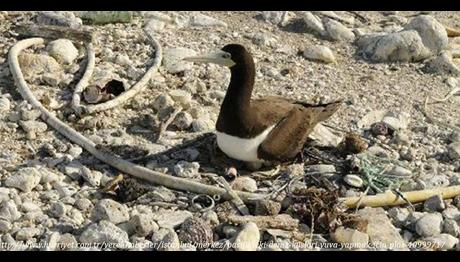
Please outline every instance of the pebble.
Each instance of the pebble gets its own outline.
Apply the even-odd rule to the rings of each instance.
[[[178,236],[180,241],[185,244],[194,245],[197,249],[202,250],[206,249],[208,244],[209,246],[213,242],[213,238],[214,234],[211,225],[201,218],[197,217],[191,217],[185,221],[181,226]]]
[[[456,196],[453,201],[453,203],[459,210],[460,208],[460,196]]]
[[[98,223],[94,223],[88,226],[79,237],[79,242],[89,244],[111,244],[118,245],[122,249],[130,245],[129,241],[128,234],[124,231],[112,223],[105,220],[103,220]]]
[[[422,241],[429,243],[431,244],[429,245],[435,245],[439,248],[435,250],[452,250],[459,243],[459,239],[448,234],[441,234],[437,236],[429,237],[422,239]]]
[[[30,120],[28,121],[21,121],[23,120],[19,121],[19,125],[22,127],[25,132],[30,133],[41,133],[45,132],[48,128],[47,124],[43,122],[39,121]]]
[[[107,220],[114,224],[118,224],[129,220],[129,214],[126,205],[122,204],[110,199],[101,199],[95,206],[92,212],[92,218],[96,221],[103,220]]]
[[[32,238],[40,233],[40,230],[36,228],[32,227],[25,227],[27,228],[22,228],[17,231],[15,238],[19,241],[24,241],[28,240]]]
[[[423,237],[427,237],[436,236],[440,234],[441,234],[442,228],[442,217],[440,214],[436,213],[428,213],[423,216],[419,219],[417,221],[415,227],[417,234],[418,234]]]
[[[191,212],[183,210],[174,211],[170,210],[160,210],[162,211],[153,212],[152,217],[157,223],[160,228],[175,228],[179,226],[187,219],[193,216]]]
[[[453,160],[460,160],[460,142],[453,142],[455,143],[451,143],[448,147],[448,153],[449,157]]]
[[[172,124],[174,126],[179,130],[187,130],[191,125],[193,121],[193,118],[189,113],[182,111],[183,112],[179,112],[173,121]]]
[[[177,234],[173,229],[169,228],[160,228],[159,230],[155,232],[152,236],[152,242],[155,250],[160,251],[178,251],[180,247],[180,243],[179,238]]]
[[[74,204],[75,207],[82,211],[87,212],[93,208],[94,206],[90,200],[86,198],[80,198],[76,200]]]
[[[193,64],[189,62],[188,62],[181,60],[186,57],[194,56],[197,54],[194,50],[186,48],[170,48],[165,50],[164,49],[163,58],[163,65],[165,69],[166,69],[168,73],[175,74],[189,70],[192,68]]]
[[[433,55],[438,53],[442,50],[446,49],[448,42],[448,38],[447,33],[443,25],[434,18],[430,16],[426,15],[422,15],[414,18],[403,28],[406,30],[413,30],[417,31],[421,38],[425,47],[429,49]]]
[[[313,45],[315,46],[310,46],[305,49],[303,53],[304,57],[311,60],[318,61],[326,63],[337,63],[333,52],[328,47],[319,45]]]
[[[9,111],[11,106],[11,103],[9,99],[5,96],[0,96],[0,113],[4,113]]]
[[[284,11],[262,11],[262,18],[267,22],[277,25],[281,24],[283,21],[283,19]]]
[[[334,165],[318,164],[316,165],[310,165],[306,167],[306,171],[308,172],[315,173],[323,174],[330,173],[335,173],[336,171],[336,169]]]
[[[359,176],[350,174],[352,175],[346,175],[343,179],[348,185],[359,188],[363,186],[363,181]]]
[[[51,205],[50,210],[51,214],[56,218],[60,218],[64,216],[65,215],[67,210],[66,205],[61,202],[56,202]]]
[[[235,250],[238,251],[256,251],[258,247],[260,239],[260,234],[259,229],[255,223],[251,222],[245,224],[241,230],[237,234],[233,242]]]
[[[280,212],[281,208],[281,204],[278,202],[273,201],[264,199],[265,200],[260,200],[256,202],[254,213],[254,215],[266,216],[267,215],[276,215]]]
[[[58,79],[57,75],[63,72],[62,68],[58,62],[54,58],[50,56],[38,54],[30,54],[22,53],[18,59],[25,78],[27,80],[33,79],[37,76],[44,74],[54,74]]]
[[[215,124],[211,119],[207,118],[202,118],[204,119],[197,119],[193,120],[192,124],[192,128],[194,132],[203,132],[211,130],[215,129],[214,128]]]
[[[460,227],[456,220],[450,219],[445,219],[443,225],[443,230],[442,232],[449,234],[455,237],[459,237],[460,233]]]
[[[331,19],[327,19],[324,23],[324,25],[329,37],[333,40],[338,41],[352,41],[356,38],[352,30],[348,28],[341,23],[335,20]]]
[[[12,229],[12,225],[9,221],[0,219],[0,234],[4,234],[8,232]]]
[[[169,94],[174,101],[180,105],[185,109],[186,109],[190,108],[190,104],[192,100],[192,97],[190,93],[186,91],[177,89],[178,90],[172,90]]]
[[[166,109],[174,106],[174,101],[170,96],[165,94],[161,94],[155,99],[152,105],[154,109],[158,112],[160,112]]]
[[[200,166],[198,162],[189,162],[181,160],[173,167],[174,174],[179,177],[188,178],[194,178],[198,176],[199,176],[199,170]]]
[[[302,20],[309,31],[310,31],[321,36],[326,36],[327,34],[323,24],[320,19],[311,12],[309,11],[303,11],[301,12],[302,18]]]
[[[35,203],[31,201],[24,201],[21,205],[20,207],[21,211],[26,212],[36,211],[40,210],[40,206]]]
[[[219,220],[218,216],[216,212],[212,210],[208,210],[203,213],[202,218],[208,223],[212,225],[217,225],[219,224]]]
[[[265,33],[255,33],[252,37],[252,42],[257,45],[260,46],[265,46],[274,47],[276,43],[277,42],[275,38],[272,37]]]
[[[189,25],[195,27],[227,27],[227,24],[217,19],[206,15],[201,14],[197,14],[193,16],[192,16],[189,22]]]
[[[443,217],[446,219],[452,219],[458,221],[460,221],[460,212],[458,208],[451,206],[447,208],[442,212]]]
[[[145,214],[137,214],[132,217],[129,222],[133,227],[137,235],[144,237],[158,230],[159,228],[158,226],[149,215]]]
[[[253,192],[257,191],[257,184],[255,180],[251,178],[246,176],[241,176],[243,177],[238,177],[233,181],[232,186],[231,184],[232,189],[239,191]]]
[[[428,212],[438,212],[444,210],[446,206],[445,205],[444,200],[443,200],[441,195],[436,195],[427,199],[424,203],[424,210]]]
[[[101,172],[95,170],[93,171],[84,166],[82,166],[81,169],[81,176],[89,185],[93,187],[97,187],[100,186],[103,175]]]
[[[30,167],[26,167],[20,169],[14,173],[4,181],[4,185],[8,187],[18,188],[19,189],[24,192],[29,192],[33,190],[39,183],[41,179],[41,177],[40,173],[37,168]]]
[[[144,30],[151,32],[160,32],[165,28],[166,24],[165,22],[157,19],[152,19],[148,21],[144,27]]]
[[[460,75],[460,67],[456,65],[453,61],[453,59],[452,54],[448,51],[442,51],[439,55],[427,61],[424,68],[423,68],[425,72],[437,74]]]
[[[70,40],[66,39],[59,39],[51,42],[47,45],[46,49],[51,57],[55,58],[59,63],[65,64],[67,65],[72,64],[79,54],[77,49]]]
[[[339,243],[348,244],[352,244],[358,246],[354,248],[362,248],[366,246],[368,244],[369,240],[369,235],[367,235],[367,234],[354,229],[348,228],[340,227],[335,230],[336,231],[332,234],[332,238],[335,242]]]
[[[78,157],[82,154],[83,150],[80,146],[79,146],[74,145],[69,148],[67,153],[73,157],[73,158],[77,158]]]
[[[200,153],[197,149],[193,148],[186,148],[186,149],[174,152],[171,155],[171,157],[177,160],[182,160],[190,162],[196,161],[200,154]]]
[[[79,18],[75,17],[74,13],[69,11],[44,11],[39,13],[35,19],[36,19],[37,24],[42,25],[47,25],[62,26],[69,27],[75,29],[76,29],[82,26],[82,20]]]

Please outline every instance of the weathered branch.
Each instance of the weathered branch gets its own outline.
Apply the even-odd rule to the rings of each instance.
[[[22,24],[24,25],[19,25],[15,27],[15,31],[21,36],[28,37],[40,37],[52,39],[66,38],[72,40],[80,41],[84,42],[93,43],[94,39],[94,33],[90,31],[86,30],[78,29],[73,29],[68,27],[56,26],[39,26],[32,24]]]
[[[120,171],[138,178],[146,180],[150,182],[168,187],[173,189],[211,195],[219,195],[227,199],[231,198],[224,189],[217,187],[203,184],[187,179],[172,176],[159,172],[154,171],[141,166],[135,165],[130,162],[120,158],[113,154],[106,152],[102,152],[96,149],[96,144],[61,121],[47,110],[35,97],[28,86],[25,80],[19,64],[18,57],[21,51],[34,45],[39,45],[44,43],[44,38],[30,38],[18,42],[10,49],[8,59],[10,70],[20,93],[24,99],[30,103],[33,107],[41,112],[41,118],[57,131],[71,141],[79,145],[90,153],[95,157]],[[238,191],[237,194],[245,201],[251,201],[266,197],[261,194],[256,194]]]
[[[349,197],[341,199],[349,208],[353,208],[357,207],[358,202],[360,207],[368,206],[372,207],[389,206],[399,205],[406,204],[408,200],[411,203],[415,203],[424,201],[433,196],[437,195],[441,195],[443,199],[447,199],[452,198],[456,196],[460,196],[460,186],[451,186],[449,187],[437,188],[417,191],[403,192],[401,193],[404,198],[399,197],[398,195],[389,190],[384,193],[370,196],[356,197]]]
[[[84,74],[78,83],[75,87],[72,99],[71,105],[73,110],[79,115],[83,112],[83,108],[80,103],[81,97],[82,94],[85,89],[86,88],[94,70],[95,64],[95,52],[92,43],[89,43],[86,45],[87,49],[87,63],[86,68]]]

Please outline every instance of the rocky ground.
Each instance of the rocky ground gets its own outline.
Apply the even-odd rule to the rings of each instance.
[[[460,12],[450,12],[138,12],[121,23],[94,23],[95,15],[84,12],[2,12],[0,18],[0,250],[115,250],[316,250],[347,249],[460,250],[460,197],[444,200],[438,195],[420,203],[344,211],[337,198],[375,194],[390,189],[399,192],[460,185],[460,96],[453,95],[443,102],[424,105],[426,97],[441,98],[459,86],[460,64],[460,34],[444,28],[460,28]],[[257,66],[255,96],[276,95],[317,103],[342,99],[346,102],[335,115],[314,132],[303,156],[290,163],[251,172],[216,150],[213,136],[204,134],[212,132],[230,77],[228,69],[213,65],[195,65],[177,60],[185,56],[217,50],[229,43],[241,43],[252,52]],[[151,33],[163,46],[163,62],[145,90],[127,103],[114,109],[82,117],[77,116],[69,105],[75,85],[82,75],[86,64],[84,43],[59,40],[25,52],[19,59],[24,75],[34,94],[57,117],[94,142],[126,159],[154,170],[212,185],[218,185],[214,178],[224,176],[233,189],[268,194],[272,197],[247,205],[250,215],[242,216],[232,203],[215,197],[177,191],[135,180],[124,174],[122,181],[117,170],[99,161],[79,146],[70,142],[40,119],[40,113],[24,101],[16,88],[8,66],[8,51],[19,38],[14,26],[31,22],[38,25],[55,25],[89,29],[95,32],[96,67],[89,86],[132,86],[152,63],[155,53],[142,29]],[[181,110],[160,137],[161,123],[167,120],[175,109]],[[81,103],[101,98],[87,93]]]

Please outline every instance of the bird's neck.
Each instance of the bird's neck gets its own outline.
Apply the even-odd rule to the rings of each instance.
[[[237,113],[238,114],[244,115],[246,111],[249,107],[254,84],[255,74],[255,66],[252,57],[248,56],[244,60],[231,68],[231,78],[230,83],[223,102],[223,107],[231,110],[233,114]]]

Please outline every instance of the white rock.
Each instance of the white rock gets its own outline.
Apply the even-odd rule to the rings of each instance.
[[[278,25],[283,23],[285,19],[285,11],[263,11],[262,14],[263,19],[268,22],[273,24]]]
[[[429,73],[444,74],[456,75],[460,75],[460,69],[453,61],[452,54],[448,51],[442,51],[438,56],[433,58],[426,62],[426,64],[424,70]]]
[[[153,234],[152,238],[152,242],[155,250],[162,251],[178,251],[180,247],[180,242],[178,236],[174,230],[170,228],[161,228]]]
[[[148,21],[144,28],[144,30],[152,32],[159,32],[163,30],[166,24],[164,21],[159,20],[155,19],[152,19]]]
[[[79,54],[77,49],[70,40],[66,39],[60,39],[52,41],[48,44],[46,48],[51,57],[55,58],[57,61],[63,64],[72,64]]]
[[[0,113],[4,113],[9,111],[11,106],[10,100],[5,96],[0,96]]]
[[[252,42],[257,45],[261,46],[265,46],[274,47],[277,41],[276,40],[276,39],[270,36],[266,33],[255,33],[252,37]]]
[[[30,132],[37,133],[41,133],[45,132],[48,128],[47,124],[43,122],[39,121],[30,120],[26,121],[21,121],[23,120],[19,121],[19,125],[22,127],[25,132],[30,133]]]
[[[459,243],[459,239],[452,236],[448,234],[439,234],[441,235],[430,237],[425,238],[421,241],[424,241],[430,244],[430,246],[436,246],[441,250],[451,250]]]
[[[80,156],[83,151],[83,149],[79,146],[74,145],[70,147],[67,153],[73,157],[74,158],[76,158]]]
[[[191,26],[198,27],[226,27],[227,25],[226,23],[221,21],[217,19],[206,15],[201,14],[197,14],[193,16],[192,16],[189,22],[190,27]]]
[[[335,57],[333,53],[328,47],[319,45],[314,45],[316,46],[310,46],[305,49],[303,53],[303,56],[308,59],[312,60],[319,61],[326,63],[336,63],[336,61]]]
[[[75,207],[82,211],[84,211],[86,212],[93,208],[94,206],[90,200],[86,198],[80,198],[76,200],[74,204]]]
[[[335,20],[331,19],[324,19],[326,20],[324,24],[329,37],[334,40],[337,41],[352,41],[356,38],[352,30],[348,28],[341,23]]]
[[[109,244],[118,245],[118,248],[122,249],[126,248],[130,246],[128,234],[124,231],[110,222],[105,220],[103,220],[98,223],[92,224],[86,228],[84,232],[80,235],[79,240],[81,243],[92,244],[92,245],[97,244]]]
[[[73,12],[65,11],[45,11],[41,12],[37,15],[36,20],[37,24],[42,25],[46,25],[65,26],[76,29],[82,26],[82,20],[74,16]]]
[[[193,216],[192,212],[179,210],[178,211],[166,210],[162,210],[160,211],[154,212],[152,215],[152,219],[154,219],[157,223],[160,228],[175,228],[179,226],[187,219]]]
[[[3,234],[8,232],[12,229],[12,225],[9,221],[5,220],[1,220],[0,218],[0,234]]]
[[[460,142],[453,142],[455,143],[451,143],[448,147],[448,154],[451,159],[455,160],[459,160],[460,158]]]
[[[421,38],[425,47],[429,49],[433,55],[437,54],[442,50],[446,49],[448,44],[448,38],[447,33],[443,25],[434,18],[430,16],[425,15],[421,15],[414,18],[405,26],[404,30],[413,30],[417,31]]]
[[[364,53],[365,57],[376,62],[394,62],[398,61],[405,62],[419,61],[429,57],[431,55],[429,50],[424,46],[421,38],[417,31],[413,30],[404,31],[393,33],[386,35],[363,36],[356,42],[360,51]]]
[[[101,178],[102,180],[103,174],[100,172],[95,170],[93,171],[84,166],[82,166],[82,170],[81,175],[84,180],[90,185],[94,187],[98,187],[101,183]]]
[[[408,225],[410,221],[408,221],[408,220],[410,216],[410,211],[406,208],[394,207],[388,210],[389,217],[392,219],[393,224],[397,227],[403,227]]]
[[[115,201],[110,199],[103,199],[98,202],[93,210],[92,214],[92,218],[97,221],[102,220],[107,220],[114,224],[118,224],[129,220],[129,215],[128,210],[126,206]]]
[[[359,176],[355,175],[346,175],[343,179],[348,185],[359,188],[363,186],[363,181]]]
[[[173,120],[172,125],[179,129],[180,130],[184,130],[188,129],[191,125],[193,121],[193,117],[188,113],[183,111],[179,113],[178,113],[175,119]]]
[[[21,205],[20,209],[25,212],[37,211],[40,210],[40,206],[33,202],[29,200],[28,201],[24,201]]]
[[[335,242],[342,243],[355,244],[358,248],[367,245],[369,241],[369,235],[367,235],[367,234],[354,229],[348,228],[340,227],[336,229],[336,231],[332,234],[332,238],[333,238]]]
[[[451,235],[455,237],[458,237],[460,234],[460,227],[456,220],[450,219],[445,219],[443,225],[443,232]]]
[[[443,217],[446,219],[452,219],[458,221],[460,221],[460,210],[458,208],[451,206],[447,207],[442,213]]]
[[[215,124],[211,119],[207,118],[203,119],[195,119],[192,123],[192,128],[194,132],[202,132],[214,129]]]
[[[315,144],[319,146],[328,147],[337,147],[339,144],[343,139],[343,137],[338,135],[334,133],[328,128],[323,125],[319,124],[317,124],[312,131],[309,136],[310,139],[315,140]]]
[[[8,187],[12,187],[17,188],[23,191],[24,192],[29,192],[33,190],[39,183],[41,179],[41,175],[38,169],[30,167],[26,167],[20,169],[14,173],[4,181],[4,185]]]
[[[167,108],[174,106],[174,101],[170,96],[165,94],[161,94],[155,99],[152,105],[154,109],[158,112],[160,112]]]
[[[311,165],[306,167],[306,168],[308,172],[324,174],[327,173],[335,173],[336,171],[335,167],[334,165],[318,164],[316,165]]]
[[[61,236],[59,232],[52,232],[48,234],[47,234],[44,240],[45,246],[45,247],[41,249],[44,251],[54,251],[58,249],[59,240]]]
[[[65,215],[67,210],[66,209],[66,205],[61,202],[56,202],[51,205],[50,211],[52,215],[56,218],[60,218],[64,216]]]
[[[240,176],[242,177],[237,177],[233,182],[231,186],[232,186],[232,189],[239,191],[253,192],[257,191],[257,184],[255,180],[249,177],[245,176]]]
[[[149,215],[145,214],[137,214],[132,217],[129,222],[133,226],[136,233],[140,236],[146,236],[153,232],[158,230],[159,228],[158,226],[153,219]]]
[[[309,11],[301,11],[302,19],[308,29],[309,30],[321,36],[326,36],[327,34],[323,24],[319,18]]]
[[[241,231],[236,235],[233,243],[236,251],[256,251],[258,247],[260,239],[260,233],[258,228],[256,224],[252,222],[248,222],[250,223],[245,224]]]
[[[199,170],[200,166],[198,162],[189,162],[180,160],[174,167],[173,170],[175,175],[179,177],[188,178],[193,178],[198,176],[199,174]]]
[[[15,236],[16,240],[21,241],[29,240],[40,233],[40,230],[34,227],[25,227],[27,228],[23,228],[19,229]]]
[[[159,11],[141,11],[141,15],[145,18],[150,18],[165,22],[166,23],[172,23],[173,21],[173,20],[170,16]]]
[[[428,213],[423,216],[419,219],[417,220],[416,225],[416,231],[420,236],[425,237],[437,236],[437,235],[441,234],[442,228],[442,217],[440,214],[436,213]]]
[[[169,73],[174,74],[189,70],[192,68],[192,63],[188,62],[182,60],[183,58],[196,55],[196,51],[186,48],[169,48],[164,51],[163,56],[163,65],[164,67]]]
[[[445,209],[445,204],[443,200],[441,195],[436,195],[427,199],[424,203],[424,210],[428,211],[429,212],[436,212],[441,211]]]
[[[175,89],[177,90],[172,90],[169,94],[174,101],[179,104],[185,109],[188,109],[192,100],[192,95],[188,92],[183,90]]]
[[[28,54],[24,53],[19,56],[18,60],[26,80],[35,79],[37,76],[48,73],[49,74],[55,74],[58,79],[58,74],[62,74],[63,71],[60,65],[53,57],[45,55],[37,54]]]

